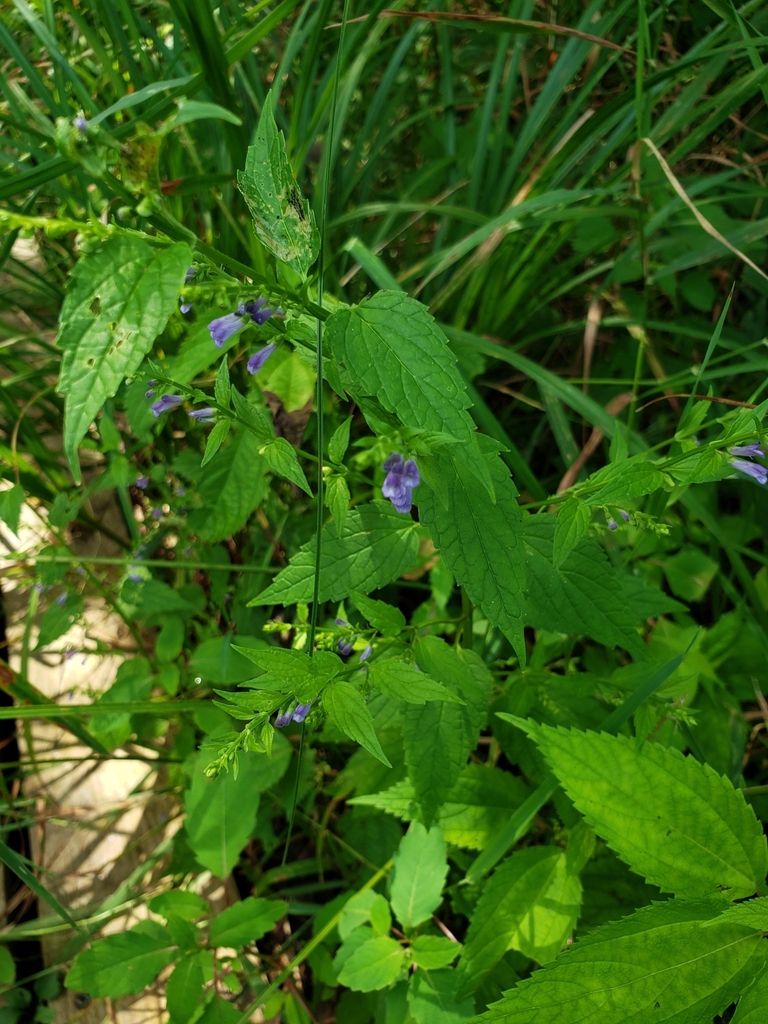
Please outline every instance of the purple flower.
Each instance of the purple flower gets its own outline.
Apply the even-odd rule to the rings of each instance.
[[[276,728],[283,728],[291,722],[292,718],[292,714],[290,710],[290,711],[278,713],[274,723]]]
[[[174,395],[164,395],[163,394],[158,401],[152,404],[151,408],[155,418],[159,418],[160,415],[181,405],[183,401],[182,396]]]
[[[618,525],[616,521],[612,519],[611,518],[608,522],[608,526],[609,530],[614,531],[618,528]]]
[[[337,646],[338,650],[343,656],[347,656],[351,654],[353,649],[353,643],[345,640],[340,640]]]
[[[312,704],[311,702],[306,704],[301,704],[297,706],[293,713],[292,718],[293,722],[301,723],[305,720],[311,708]]]
[[[143,489],[147,487],[149,483],[149,478],[145,475],[140,475],[135,482],[135,486],[140,489]]]
[[[369,643],[365,648],[360,655],[359,661],[362,662],[366,661],[370,656],[372,652],[372,647]]]
[[[161,507],[157,507],[152,510],[151,515],[154,520],[159,520],[163,515],[163,511]]]
[[[745,446],[735,446],[729,449],[730,454],[735,456],[758,457],[762,456],[766,453],[762,449],[760,443],[755,443]]]
[[[213,408],[207,407],[201,409],[192,411],[189,413],[189,417],[194,419],[202,423],[210,423],[214,422],[215,412]]]
[[[768,469],[761,465],[742,459],[736,458],[730,460],[733,467],[749,476],[753,477],[760,485],[765,485],[768,480]]]
[[[335,624],[338,626],[346,627],[350,625],[345,619],[338,617],[335,620]]]
[[[184,283],[188,284],[196,274],[196,269],[194,266],[188,268],[185,274],[185,279]]]
[[[383,468],[387,474],[382,489],[383,496],[389,499],[397,511],[401,513],[409,513],[412,506],[412,490],[420,484],[420,475],[416,463],[413,459],[405,461],[399,453],[392,453],[385,462]]]
[[[629,522],[630,520],[630,513],[624,510],[620,510],[619,513],[622,518],[623,518],[625,522]]]
[[[249,359],[247,363],[247,371],[252,375],[256,375],[260,370],[269,357],[273,354],[276,349],[276,344],[269,344],[264,347],[253,354]]]
[[[150,399],[154,397],[156,392],[153,388],[149,388],[145,393],[145,397],[146,399]]]
[[[214,343],[217,348],[222,348],[227,341],[245,325],[241,315],[237,313],[232,313],[219,318],[215,319],[207,325]]]
[[[188,313],[191,309],[193,307],[193,303],[180,300],[180,311],[184,314]]]
[[[82,133],[86,132],[89,126],[88,121],[81,115],[79,115],[73,119],[73,124],[76,129]]]
[[[67,599],[67,594],[66,592],[59,595],[56,599],[56,604],[60,606],[64,605]]]
[[[38,582],[34,584],[35,590],[36,590],[38,594],[43,594],[45,590],[45,586],[42,583]]]
[[[142,583],[142,576],[137,573],[129,572],[127,575],[128,580],[135,583]]]
[[[284,315],[283,310],[279,307],[274,310],[270,308],[265,308],[267,300],[260,296],[255,302],[241,304],[238,308],[238,312],[242,315],[248,314],[251,318],[252,322],[259,326],[263,325],[272,315]]]

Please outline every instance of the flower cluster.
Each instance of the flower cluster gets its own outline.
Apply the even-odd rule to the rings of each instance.
[[[420,475],[416,462],[412,459],[406,460],[398,453],[393,453],[386,460],[383,468],[387,474],[382,487],[383,496],[390,500],[397,511],[401,513],[409,513],[412,507],[412,490],[420,484]]]
[[[307,716],[312,706],[312,702],[297,705],[295,709],[281,712],[276,716],[274,724],[276,728],[283,728],[293,721],[301,724]]]
[[[340,639],[337,644],[337,648],[340,654],[346,657],[353,653],[355,639],[354,637],[350,640],[344,639]],[[359,659],[360,662],[364,662],[372,654],[372,646],[368,643],[361,653]],[[335,620],[335,625],[343,627],[350,627],[350,623],[344,619],[337,617]]]
[[[734,446],[729,449],[729,454],[736,457],[730,459],[730,463],[733,467],[756,480],[759,484],[764,485],[768,482],[768,469],[758,463],[747,461],[753,458],[762,457],[766,454],[759,443],[753,443],[745,446]]]
[[[222,348],[229,338],[251,322],[258,326],[263,325],[273,314],[282,315],[283,311],[279,308],[275,310],[266,307],[267,299],[260,297],[255,302],[241,303],[235,312],[213,320],[208,325],[212,339],[217,348]]]

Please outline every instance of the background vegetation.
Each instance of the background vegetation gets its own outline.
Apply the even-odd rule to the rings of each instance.
[[[348,1024],[461,1021],[480,1013],[511,1022],[640,1019],[757,1022],[768,996],[761,936],[768,928],[759,899],[724,910],[712,892],[759,897],[765,874],[768,605],[765,474],[759,446],[766,393],[768,85],[765,4],[724,0],[513,0],[503,3],[270,2],[14,0],[0,8],[0,197],[0,519],[11,532],[28,515],[47,525],[46,547],[7,566],[6,583],[29,589],[26,624],[3,715],[56,718],[100,759],[132,755],[150,760],[144,787],[170,794],[186,821],[105,904],[63,907],[17,837],[38,820],[22,793],[36,766],[34,742],[4,768],[4,865],[52,909],[51,919],[8,919],[0,947],[7,1020],[54,1020],[62,983],[82,1001],[122,1007],[149,984],[166,991],[173,1024],[244,1021],[261,1004],[266,1018]],[[33,652],[71,654],[66,634],[98,597],[126,624],[125,660],[107,693],[80,692],[65,719],[28,680]],[[102,317],[97,275],[117,294],[143,259],[125,365],[109,350],[111,388],[98,395],[89,381],[82,317]],[[293,256],[280,258],[258,187],[236,186],[252,144],[262,174],[272,110],[295,178]],[[422,476],[413,519],[382,502],[383,462],[394,450],[416,457]],[[439,363],[435,399],[390,399],[392,351],[416,361],[420,344],[427,357],[411,364],[422,383]],[[280,313],[214,346],[207,324],[262,296]],[[593,956],[629,987],[612,1008],[567,981]],[[200,894],[204,873],[234,878],[241,901],[216,915]],[[379,310],[384,342],[353,352],[355,305]],[[54,924],[68,936],[55,962],[43,965],[22,945]],[[314,588],[319,461],[325,456],[324,555],[318,593]],[[96,938],[129,900],[147,919],[118,937]],[[468,422],[445,384],[457,380],[484,441],[455,439]],[[274,732],[268,716],[313,702],[307,718]],[[317,386],[316,324],[326,323],[325,382]],[[86,558],[78,544],[96,531],[110,553]],[[150,404],[166,392],[184,399],[156,418]],[[266,344],[278,346],[255,376],[246,364]],[[86,630],[83,651],[114,654]],[[647,979],[676,971],[672,994]],[[321,260],[309,231],[311,209],[322,238]],[[204,405],[217,425],[189,418]]]

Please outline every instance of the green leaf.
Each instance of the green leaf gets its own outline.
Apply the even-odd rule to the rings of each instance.
[[[447,490],[447,505],[443,504],[435,493],[426,488],[416,493],[421,521],[429,530],[436,547],[458,583],[464,587],[471,602],[480,607],[489,621],[501,630],[513,646],[521,662],[525,664],[525,645],[523,635],[525,607],[525,556],[522,540],[522,514],[517,502],[517,490],[494,450],[486,455],[497,499],[494,505],[471,473],[444,456],[436,457],[439,477]],[[486,442],[479,436],[479,443],[485,450]]]
[[[42,618],[35,651],[43,649],[65,634],[68,630],[83,614],[84,604],[82,596],[78,594],[66,593],[64,601],[60,604],[58,600],[50,604]]]
[[[173,120],[173,127],[203,119],[210,119],[223,120],[239,126],[243,123],[240,118],[229,110],[215,103],[192,101],[183,98],[178,101],[178,111]]]
[[[400,610],[382,601],[372,599],[358,593],[351,593],[351,598],[357,608],[366,619],[382,636],[389,637],[398,636],[405,627],[406,623],[405,617]]]
[[[498,832],[499,822],[508,818],[512,811],[521,806],[529,791],[523,782],[511,773],[487,766],[470,763],[464,769],[438,812],[437,821],[447,842],[461,847],[482,850]],[[371,806],[406,821],[418,819],[419,809],[414,788],[408,780],[403,780],[383,792],[363,795],[347,801],[353,805]]]
[[[339,982],[354,991],[370,992],[387,987],[395,981],[404,966],[405,951],[396,940],[386,936],[379,936],[365,942],[357,948],[345,962],[338,976]]]
[[[227,409],[230,407],[231,388],[228,364],[226,356],[221,361],[215,382],[214,393],[216,403]]]
[[[531,936],[534,910],[551,888],[560,864],[564,864],[565,856],[559,848],[538,846],[518,851],[501,863],[487,881],[475,909],[466,938],[460,967],[463,975],[462,992],[471,992],[476,988],[508,949],[521,947],[517,935]]]
[[[620,921],[595,930],[546,967],[519,984],[477,1019],[481,1022],[497,1021],[510,1024],[626,1024],[631,1021],[686,1022],[709,1022],[739,996],[765,960],[764,942],[759,932],[738,924],[714,921],[712,927],[701,927],[716,918],[723,905],[715,901],[672,901],[647,907]]]
[[[369,678],[372,686],[387,696],[411,704],[422,705],[429,701],[444,701],[462,705],[466,703],[462,698],[441,684],[432,679],[414,665],[391,659],[371,665]]]
[[[394,858],[394,873],[391,886],[391,905],[396,916],[406,930],[410,930],[428,919],[441,903],[443,886],[448,872],[446,844],[438,825],[433,825],[429,831],[419,822],[413,822],[400,843]]]
[[[283,133],[278,131],[274,118],[272,92],[265,99],[253,144],[248,149],[245,172],[237,171],[238,186],[252,214],[257,235],[266,248],[278,259],[287,264],[305,278],[309,267],[315,262],[319,249],[319,238],[314,217],[306,200],[302,198],[286,154]]]
[[[258,452],[264,443],[246,428],[241,426],[233,431],[232,440],[213,462],[207,465],[199,480],[197,488],[203,507],[191,513],[188,518],[190,527],[202,541],[213,543],[226,539],[244,526],[253,511],[258,507],[267,490],[267,482],[264,475],[265,463]]]
[[[584,499],[587,505],[620,504],[624,501],[652,493],[665,485],[666,477],[653,463],[648,461],[644,453],[619,463],[609,464],[591,476],[588,481],[589,486],[599,485],[597,491]]]
[[[178,617],[169,615],[165,620],[155,642],[155,655],[159,662],[172,662],[180,655],[184,642],[185,631],[183,621]]]
[[[766,1015],[766,1008],[768,1004],[768,968],[764,968],[762,972],[740,998],[735,1014],[731,1019],[731,1024],[764,1024]]]
[[[348,417],[334,432],[328,443],[328,454],[331,461],[337,464],[341,464],[348,447],[350,438],[350,430],[352,421],[352,417]]]
[[[168,247],[156,248],[134,236],[122,234],[109,238],[98,252],[83,256],[72,271],[61,313],[57,343],[63,352],[58,389],[65,397],[64,447],[73,474],[78,484],[81,478],[77,453],[78,445],[107,399],[114,396],[123,379],[136,371],[175,309],[186,271],[192,262],[192,252],[187,244],[178,242]]]
[[[259,802],[259,759],[267,756],[244,752],[239,755],[239,771],[236,779],[233,771],[224,771],[214,778],[207,778],[203,772],[208,760],[203,753],[197,755],[191,784],[185,795],[186,819],[185,827],[190,846],[200,864],[212,871],[218,878],[226,878],[254,829]]]
[[[235,638],[228,634],[222,637],[215,637],[205,641],[192,652],[189,666],[192,676],[200,676],[203,681],[210,683],[236,683],[251,679],[255,676],[252,660],[241,653],[244,649],[267,648],[266,641],[246,635],[239,635]],[[238,650],[231,643],[236,638]]]
[[[110,997],[114,999],[121,996],[139,993],[156,979],[159,974],[174,958],[176,951],[170,934],[156,922],[146,921],[139,926],[126,932],[111,935],[97,941],[88,949],[78,953],[65,979],[65,985],[71,990],[84,992],[94,997]]]
[[[543,726],[531,721],[515,720],[536,743],[565,790],[589,823],[633,870],[663,890],[681,897],[695,897],[722,890],[730,900],[748,896],[763,886],[768,866],[768,849],[761,825],[741,793],[708,765],[656,743],[645,743],[640,750],[628,737]]]
[[[450,965],[462,951],[462,944],[437,936],[423,935],[416,938],[413,942],[411,947],[414,962],[420,967],[426,970],[435,970]]]
[[[485,718],[488,693],[479,685],[464,659],[466,652],[460,655],[439,638],[427,636],[416,644],[416,660],[424,672],[463,699],[464,705],[432,701],[422,705],[406,704],[403,710],[405,755],[409,778],[413,785],[427,825],[435,818],[438,808],[443,804],[465,765],[468,755],[475,746]]]
[[[427,974],[423,969],[411,976],[408,992],[408,1004],[411,1015],[418,1024],[457,1024],[475,1017],[474,1002],[471,998],[460,1000],[457,995],[459,980],[456,970],[437,970]]]
[[[22,506],[24,502],[24,489],[18,484],[4,490],[0,490],[0,519],[9,529],[14,534],[18,533],[19,520]]]
[[[277,396],[288,414],[304,409],[313,397],[315,391],[316,377],[315,369],[296,351],[284,347],[270,357],[266,369],[260,373],[259,382],[263,391],[267,391]]]
[[[0,986],[12,985],[15,980],[16,972],[15,963],[7,947],[5,946],[0,946]]]
[[[205,467],[217,453],[222,444],[227,438],[232,427],[232,420],[225,419],[217,422],[213,427],[208,436],[204,455],[201,464],[201,468]]]
[[[169,1014],[172,1024],[187,1024],[201,1003],[204,980],[203,968],[200,962],[199,954],[194,954],[186,957],[177,964],[166,985],[166,1008]]]
[[[353,591],[369,592],[383,586],[414,567],[418,553],[418,525],[411,519],[397,513],[389,502],[378,501],[352,508],[348,513],[341,538],[324,536],[321,551],[321,566],[320,601],[341,600]],[[289,566],[280,572],[269,587],[249,602],[249,606],[272,604],[288,605],[312,601],[315,566],[315,539],[302,546],[290,560]]]
[[[231,947],[237,949],[259,939],[274,927],[278,920],[286,914],[287,904],[280,900],[267,900],[250,896],[245,899],[224,910],[211,921],[209,933],[209,945]]]
[[[39,898],[46,903],[65,921],[74,928],[78,930],[78,925],[69,912],[39,880],[36,875],[30,868],[31,863],[6,844],[0,840],[0,861],[24,883]]]
[[[339,936],[343,942],[350,933],[360,926],[370,921],[371,909],[377,895],[371,888],[354,894],[343,907],[342,915],[337,927]]]
[[[341,681],[329,685],[323,692],[323,704],[333,724],[349,737],[358,743],[385,765],[392,767],[382,749],[375,732],[370,712],[362,695],[349,683]]]
[[[553,543],[553,563],[558,569],[581,539],[587,534],[591,519],[591,509],[583,504],[576,498],[570,498],[562,507],[557,517]]]
[[[278,437],[258,449],[271,471],[293,483],[311,497],[312,492],[300,463],[295,448],[284,438]]]
[[[524,537],[526,549],[527,580],[526,621],[537,629],[587,635],[611,647],[622,646],[639,659],[647,659],[647,651],[636,629],[636,620],[622,587],[620,575],[614,570],[601,547],[590,538],[583,538],[570,553],[558,569],[553,565],[553,553],[556,517],[546,513],[528,517],[524,522]]]
[[[253,648],[243,647],[233,644],[233,649],[264,670],[268,675],[258,680],[258,685],[266,686],[275,683],[283,685],[276,687],[280,692],[292,692],[303,703],[314,700],[324,686],[344,668],[344,664],[337,655],[329,651],[318,651],[311,659],[305,652],[273,646]]]
[[[416,430],[444,432],[461,442],[452,453],[482,483],[493,498],[493,488],[487,466],[480,455],[474,424],[467,411],[470,404],[463,381],[446,338],[424,305],[400,291],[379,291],[356,307],[339,309],[325,323],[326,339],[335,359],[345,365],[353,380],[355,395],[375,397],[387,412],[394,413],[403,425]]]
[[[174,889],[159,895],[150,900],[148,906],[152,912],[164,917],[175,916],[187,921],[193,921],[197,918],[210,913],[210,904],[196,893],[186,890]]]
[[[329,509],[334,522],[337,539],[342,537],[347,514],[351,499],[350,491],[345,478],[337,474],[329,477],[326,483],[325,494],[325,504]]]

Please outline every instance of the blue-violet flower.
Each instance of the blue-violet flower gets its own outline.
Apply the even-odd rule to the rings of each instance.
[[[189,412],[189,417],[194,419],[202,423],[210,423],[214,422],[215,410],[209,407],[206,407],[201,409]]]
[[[753,477],[759,484],[764,485],[768,482],[768,469],[760,464],[750,462],[744,459],[735,458],[730,460],[733,467],[749,476]]]
[[[758,442],[744,446],[734,446],[729,449],[730,454],[735,456],[756,457],[762,457],[765,453]]]
[[[157,419],[162,414],[175,408],[181,405],[183,401],[182,396],[174,395],[162,395],[158,401],[152,404],[151,408],[154,415]]]
[[[399,453],[393,453],[386,460],[383,467],[387,474],[382,487],[383,496],[390,500],[397,511],[401,513],[409,513],[412,506],[412,490],[420,484],[420,476],[416,462],[412,458],[406,461]]]
[[[253,354],[249,359],[247,363],[247,371],[252,375],[256,375],[270,356],[276,351],[276,344],[269,344],[264,347]]]

